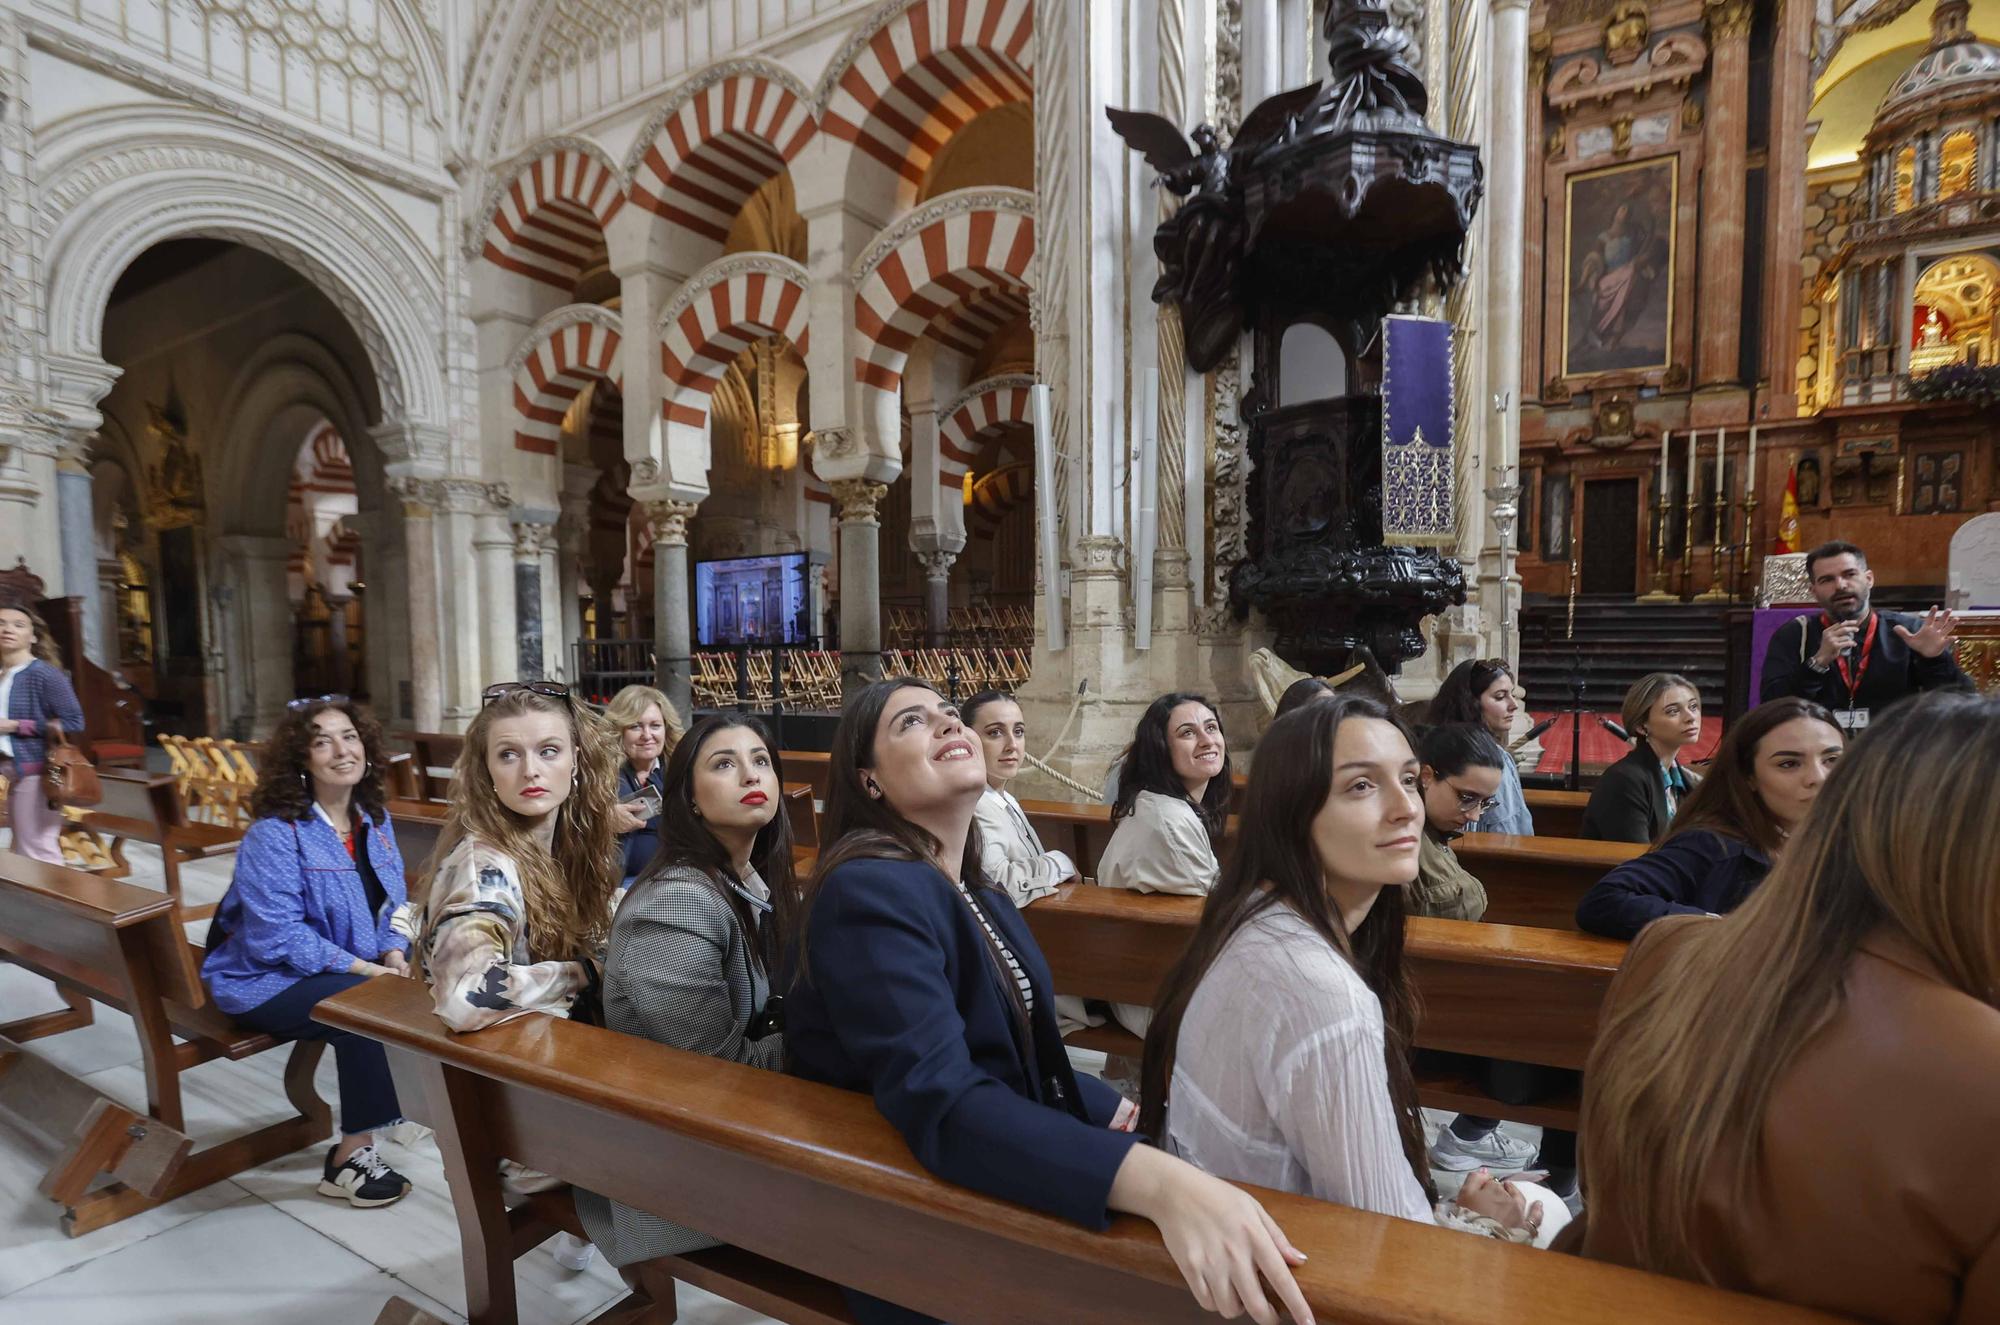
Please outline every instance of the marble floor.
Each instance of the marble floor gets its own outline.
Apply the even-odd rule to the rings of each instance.
[[[58,1225],[59,1208],[36,1191],[51,1155],[40,1141],[0,1118],[0,1320],[9,1325],[124,1325],[142,1317],[148,1324],[371,1325],[387,1298],[398,1295],[451,1322],[465,1319],[458,1233],[441,1161],[428,1137],[408,1146],[383,1142],[384,1157],[413,1181],[413,1194],[391,1207],[360,1211],[314,1192],[324,1149],[299,1152],[80,1238],[65,1238]],[[189,1125],[198,1142],[285,1117],[281,1052],[236,1062],[211,1062],[181,1077]],[[143,1110],[146,1101],[138,1042],[128,1017],[100,1005],[94,1025],[34,1042],[34,1051],[118,1100]],[[523,1325],[570,1325],[590,1319],[624,1294],[623,1285],[599,1255],[583,1272],[564,1270],[543,1247],[516,1262]],[[0,1022],[61,1006],[48,981],[0,963]],[[761,1325],[767,1318],[683,1284],[679,1304],[684,1325]],[[221,898],[233,863],[224,858],[182,867],[183,893],[196,904]],[[130,846],[136,886],[162,886],[157,852]],[[322,1062],[318,1085],[324,1099],[338,1097],[330,1054]],[[1079,1066],[1101,1071],[1102,1056],[1078,1054]],[[1441,1189],[1452,1191],[1460,1175],[1437,1173]]]

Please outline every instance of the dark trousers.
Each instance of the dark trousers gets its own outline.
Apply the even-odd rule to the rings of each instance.
[[[255,1008],[232,1017],[239,1025],[286,1040],[306,1039],[324,1041],[334,1049],[340,1096],[340,1122],[343,1135],[359,1135],[399,1121],[401,1114],[383,1046],[377,1041],[312,1021],[313,1008],[323,999],[364,982],[369,977],[351,973],[327,973],[307,977]]]

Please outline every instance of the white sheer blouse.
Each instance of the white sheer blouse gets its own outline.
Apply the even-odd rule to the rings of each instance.
[[[1351,966],[1294,911],[1275,905],[1238,931],[1206,974],[1188,1006],[1178,1037],[1166,1127],[1168,1149],[1210,1173],[1424,1223],[1434,1222],[1433,1210],[1402,1149],[1387,1082],[1384,1023],[1380,1003]]]

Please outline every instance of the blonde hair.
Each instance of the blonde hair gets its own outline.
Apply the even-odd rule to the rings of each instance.
[[[604,717],[616,738],[621,737],[624,729],[640,721],[647,707],[659,707],[665,729],[665,739],[660,759],[663,764],[670,757],[685,733],[685,728],[674,707],[661,690],[654,687],[636,684],[624,687],[615,694],[605,710]]]
[[[63,666],[60,649],[55,642],[46,621],[34,608],[24,601],[0,602],[0,611],[16,611],[25,616],[30,623],[32,634],[30,649],[31,656],[61,670]]]
[[[1645,739],[1644,725],[1652,707],[1665,693],[1675,688],[1684,688],[1695,694],[1699,704],[1699,689],[1680,673],[1656,672],[1644,676],[1630,687],[1623,701],[1621,712],[1622,723],[1627,733],[1635,742]]]
[[[613,729],[573,695],[560,699],[519,688],[484,706],[469,727],[451,779],[447,816],[425,873],[426,883],[438,866],[464,839],[471,838],[508,856],[517,867],[524,895],[526,933],[535,960],[572,959],[596,952],[607,938],[611,894],[619,879],[619,850],[611,816],[620,754]],[[490,730],[497,721],[533,712],[566,714],[575,748],[576,784],[558,809],[552,847],[544,850],[530,834],[527,821],[500,802],[486,758]]]
[[[1896,705],[1852,744],[1769,877],[1742,907],[1724,919],[1691,926],[1642,987],[1610,1001],[1587,1064],[1581,1125],[1583,1170],[1592,1184],[1615,1192],[1642,1270],[1715,1282],[1697,1247],[1695,1218],[1712,1173],[1729,1175],[1734,1202],[1748,1202],[1756,1182],[1762,1124],[1774,1088],[1804,1045],[1835,1016],[1857,947],[1884,926],[1906,938],[1952,988],[1985,1003],[2000,1001],[2000,835],[1990,831],[1993,787],[2000,782],[2000,699],[1944,691]]]

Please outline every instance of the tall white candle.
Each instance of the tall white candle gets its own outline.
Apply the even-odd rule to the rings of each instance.
[[[1755,495],[1757,474],[1756,473],[1756,459],[1758,427],[1753,423],[1749,430],[1744,487],[1745,501],[1749,500]]]
[[[1716,438],[1716,468],[1714,492],[1714,501],[1719,513],[1724,497],[1724,470],[1726,429],[1718,428]],[[1718,532],[1720,529],[1720,518],[1718,514]]]

